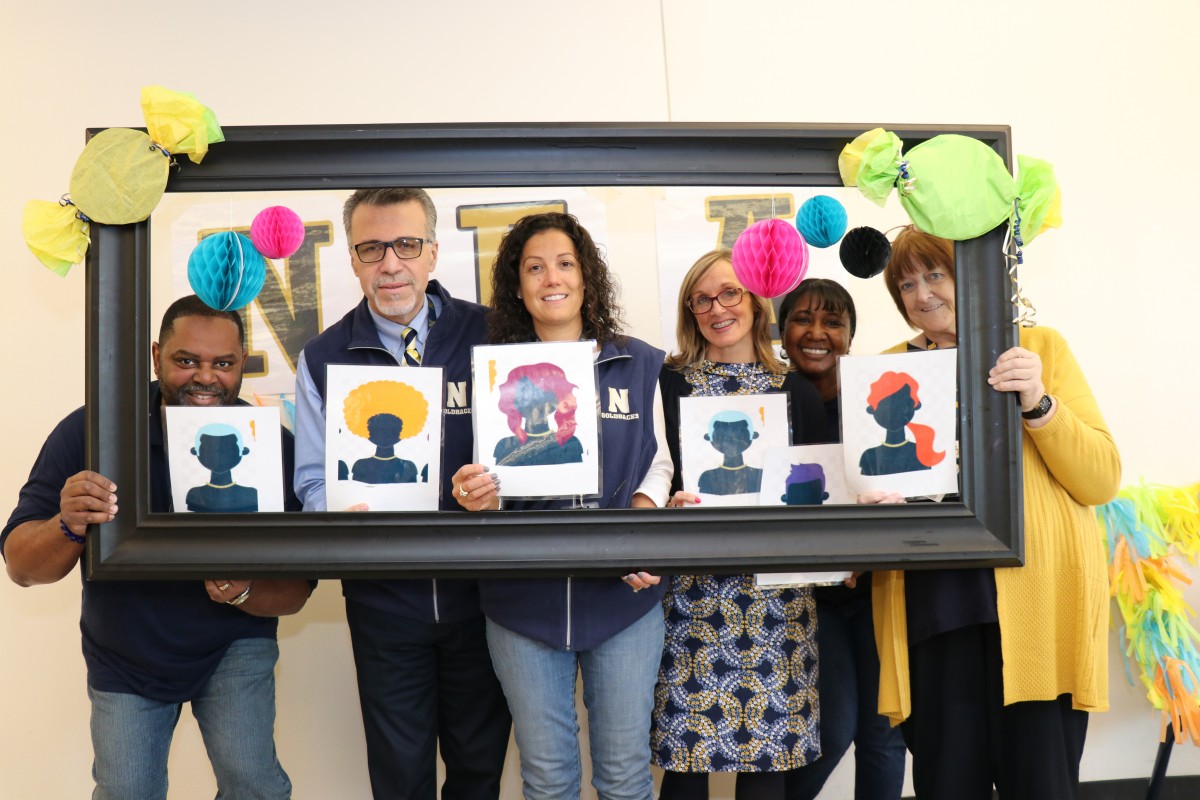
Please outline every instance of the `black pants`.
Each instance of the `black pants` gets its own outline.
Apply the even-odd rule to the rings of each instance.
[[[484,617],[453,623],[426,623],[347,601],[347,617],[352,640],[367,747],[369,772],[374,800],[436,800],[436,754],[439,743],[446,771],[442,800],[497,800],[501,774],[508,745],[511,720],[499,682],[494,675],[486,641]]]
[[[1071,709],[1071,696],[1067,693],[1053,700],[1021,702],[1004,707],[999,625],[991,622],[944,633],[910,647],[910,682],[912,694],[912,715],[902,726],[906,743],[913,757],[913,783],[918,800],[991,800],[993,784],[1002,800],[1070,800],[1079,796],[1079,767],[1088,725],[1088,713]]]
[[[785,772],[746,772],[737,774],[735,785],[735,800],[781,800],[784,796]],[[659,800],[709,800],[709,773],[683,773],[664,770],[660,791]]]

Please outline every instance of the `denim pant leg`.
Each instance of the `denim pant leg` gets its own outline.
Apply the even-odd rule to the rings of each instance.
[[[898,800],[902,793],[907,752],[900,726],[892,727],[888,718],[878,714],[878,695],[880,668],[875,642],[872,610],[869,605],[848,620],[852,624],[857,667],[856,671],[858,686],[858,718],[855,739],[855,800]]]
[[[512,631],[487,619],[487,637],[493,665],[504,691],[513,720],[513,727],[519,750],[524,793],[527,800],[558,800],[580,798],[581,770],[575,700],[577,657],[575,652],[556,649]]]
[[[274,668],[278,658],[278,646],[273,638],[248,638],[234,641],[200,695],[192,700],[192,710],[199,726],[218,785],[217,800],[285,800],[291,796],[291,782],[277,759],[274,741],[275,703]]]
[[[167,767],[170,745],[181,711],[181,704],[159,702],[133,694],[98,691],[89,686],[88,695],[91,705],[90,727],[94,753],[93,776],[96,784],[92,800],[165,800],[168,786]]]
[[[662,655],[665,625],[661,608],[655,605],[638,621],[592,650],[580,654],[585,706],[588,710],[588,725],[594,785],[600,800],[650,800],[652,793],[649,739],[657,674]]]
[[[856,677],[857,667],[853,621],[838,609],[818,599],[818,652],[821,756],[815,761],[786,773],[786,800],[814,800],[855,737],[859,701]]]

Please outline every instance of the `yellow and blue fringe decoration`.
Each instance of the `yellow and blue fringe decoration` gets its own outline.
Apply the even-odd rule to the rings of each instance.
[[[1126,677],[1132,686],[1134,662],[1151,704],[1164,713],[1162,737],[1165,741],[1167,722],[1173,726],[1175,742],[1191,741],[1200,747],[1200,634],[1190,621],[1197,613],[1183,600],[1182,585],[1192,582],[1171,559],[1178,552],[1195,565],[1200,557],[1200,484],[1185,488],[1142,484],[1122,489],[1115,500],[1096,509],[1106,535],[1111,592],[1120,613],[1119,631],[1122,637]]]

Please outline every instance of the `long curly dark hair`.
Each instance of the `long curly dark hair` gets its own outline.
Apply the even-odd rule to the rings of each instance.
[[[492,312],[488,316],[488,342],[493,343],[519,343],[537,340],[532,318],[518,294],[520,289],[520,266],[524,245],[535,235],[550,230],[559,230],[571,239],[580,263],[584,289],[582,315],[582,337],[604,342],[621,340],[623,323],[616,282],[589,233],[573,215],[553,212],[527,216],[517,221],[501,241],[492,272]]]

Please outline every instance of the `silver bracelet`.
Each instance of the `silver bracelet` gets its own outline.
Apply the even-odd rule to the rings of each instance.
[[[234,606],[239,606],[247,600],[251,592],[252,584],[251,582],[239,595],[225,602],[229,605]]]

